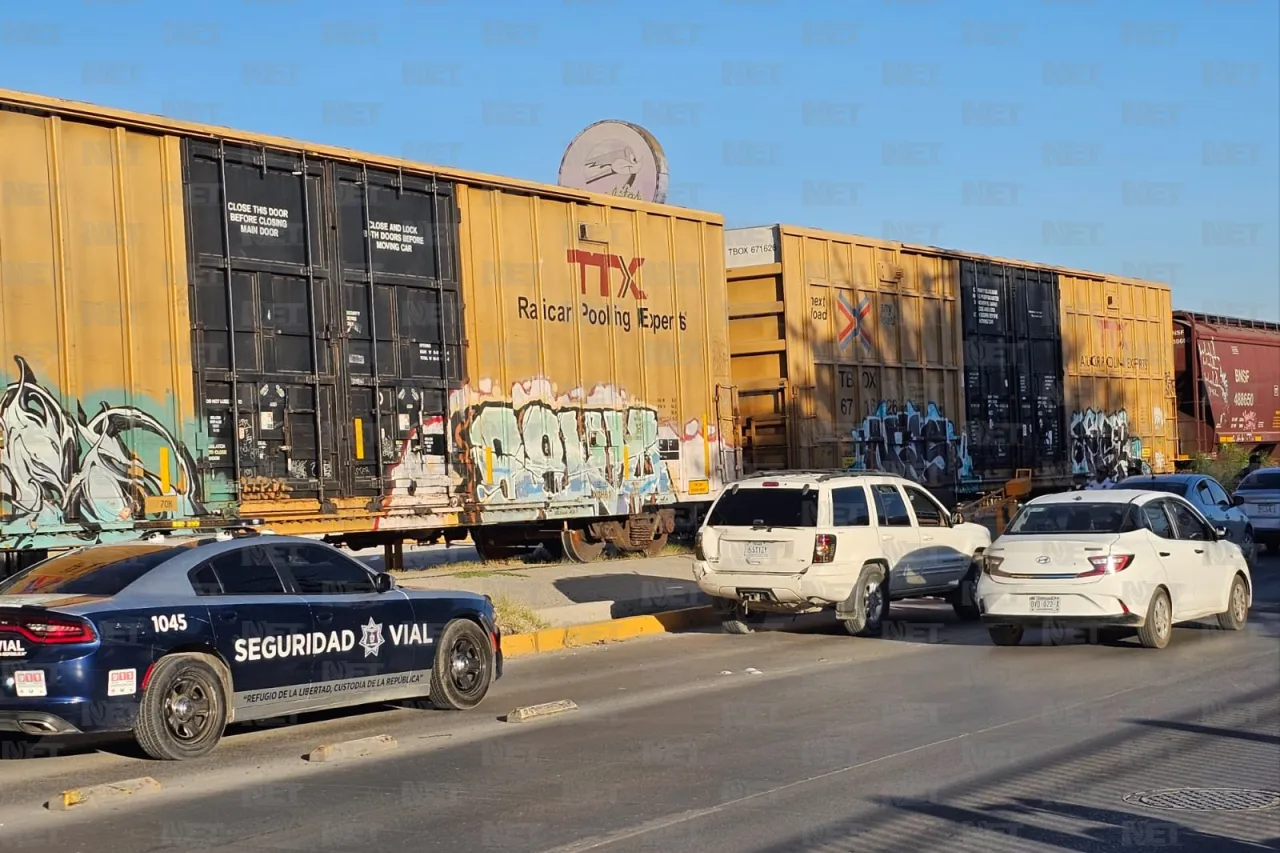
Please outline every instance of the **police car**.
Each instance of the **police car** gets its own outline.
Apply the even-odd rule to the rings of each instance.
[[[310,539],[269,535],[223,536],[95,545],[49,558],[0,583],[0,729],[38,736],[102,732],[131,732],[145,752],[157,759],[178,760],[202,757],[218,745],[226,724],[359,704],[429,697],[434,707],[459,711],[479,705],[502,670],[501,638],[490,599],[474,593],[403,590],[388,573],[375,573],[334,547]]]

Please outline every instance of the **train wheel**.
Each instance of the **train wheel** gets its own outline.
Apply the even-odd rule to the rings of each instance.
[[[566,530],[561,532],[561,540],[565,556],[574,563],[588,563],[596,561],[602,556],[606,543],[602,541],[592,541],[588,540],[585,532],[580,530]]]
[[[648,556],[653,557],[660,556],[668,543],[669,533],[662,533],[650,541],[644,549],[644,553]]]
[[[480,559],[485,562],[515,559],[530,554],[539,543],[514,543],[503,540],[491,532],[474,530],[472,536],[474,546]]]

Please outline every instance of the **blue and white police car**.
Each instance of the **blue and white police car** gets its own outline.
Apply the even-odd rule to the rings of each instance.
[[[227,724],[337,707],[427,697],[437,709],[464,710],[478,706],[502,671],[501,636],[490,599],[473,593],[404,590],[387,573],[376,573],[332,546],[306,538],[258,534],[95,545],[53,556],[0,583],[0,729],[38,736],[130,731],[146,753],[159,760],[200,758],[216,747]]]

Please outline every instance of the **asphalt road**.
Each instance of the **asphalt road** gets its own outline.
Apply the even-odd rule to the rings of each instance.
[[[1132,640],[1096,646],[1074,636],[1029,637],[1021,648],[995,648],[979,626],[957,624],[941,604],[897,605],[885,639],[843,637],[830,621],[736,637],[715,632],[662,637],[514,662],[481,710],[460,715],[413,708],[370,709],[232,732],[209,759],[181,764],[146,762],[125,742],[7,744],[0,772],[0,850],[118,853],[157,851],[432,851],[780,853],[784,851],[1128,851],[1172,846],[1197,853],[1274,849],[1280,846],[1280,558],[1259,566],[1253,618],[1244,632],[1182,626],[1166,651],[1143,650]],[[150,775],[163,790],[121,802],[51,813],[41,803],[64,788]],[[400,739],[394,752],[333,764],[308,764],[301,756],[320,743],[385,733]],[[570,698],[581,710],[540,722],[512,724],[498,718],[514,706]],[[1170,789],[1196,789],[1162,799],[1168,805],[1278,803],[1269,810],[1156,809],[1141,794]],[[1226,787],[1273,794],[1203,794],[1196,791]]]

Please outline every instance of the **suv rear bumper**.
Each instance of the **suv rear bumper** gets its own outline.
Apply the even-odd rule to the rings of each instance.
[[[788,612],[819,607],[831,607],[848,598],[852,591],[855,580],[835,575],[720,572],[714,570],[714,564],[695,560],[693,567],[694,578],[701,591],[714,598],[742,600],[742,591],[767,592],[773,600],[751,601],[753,609]]]

